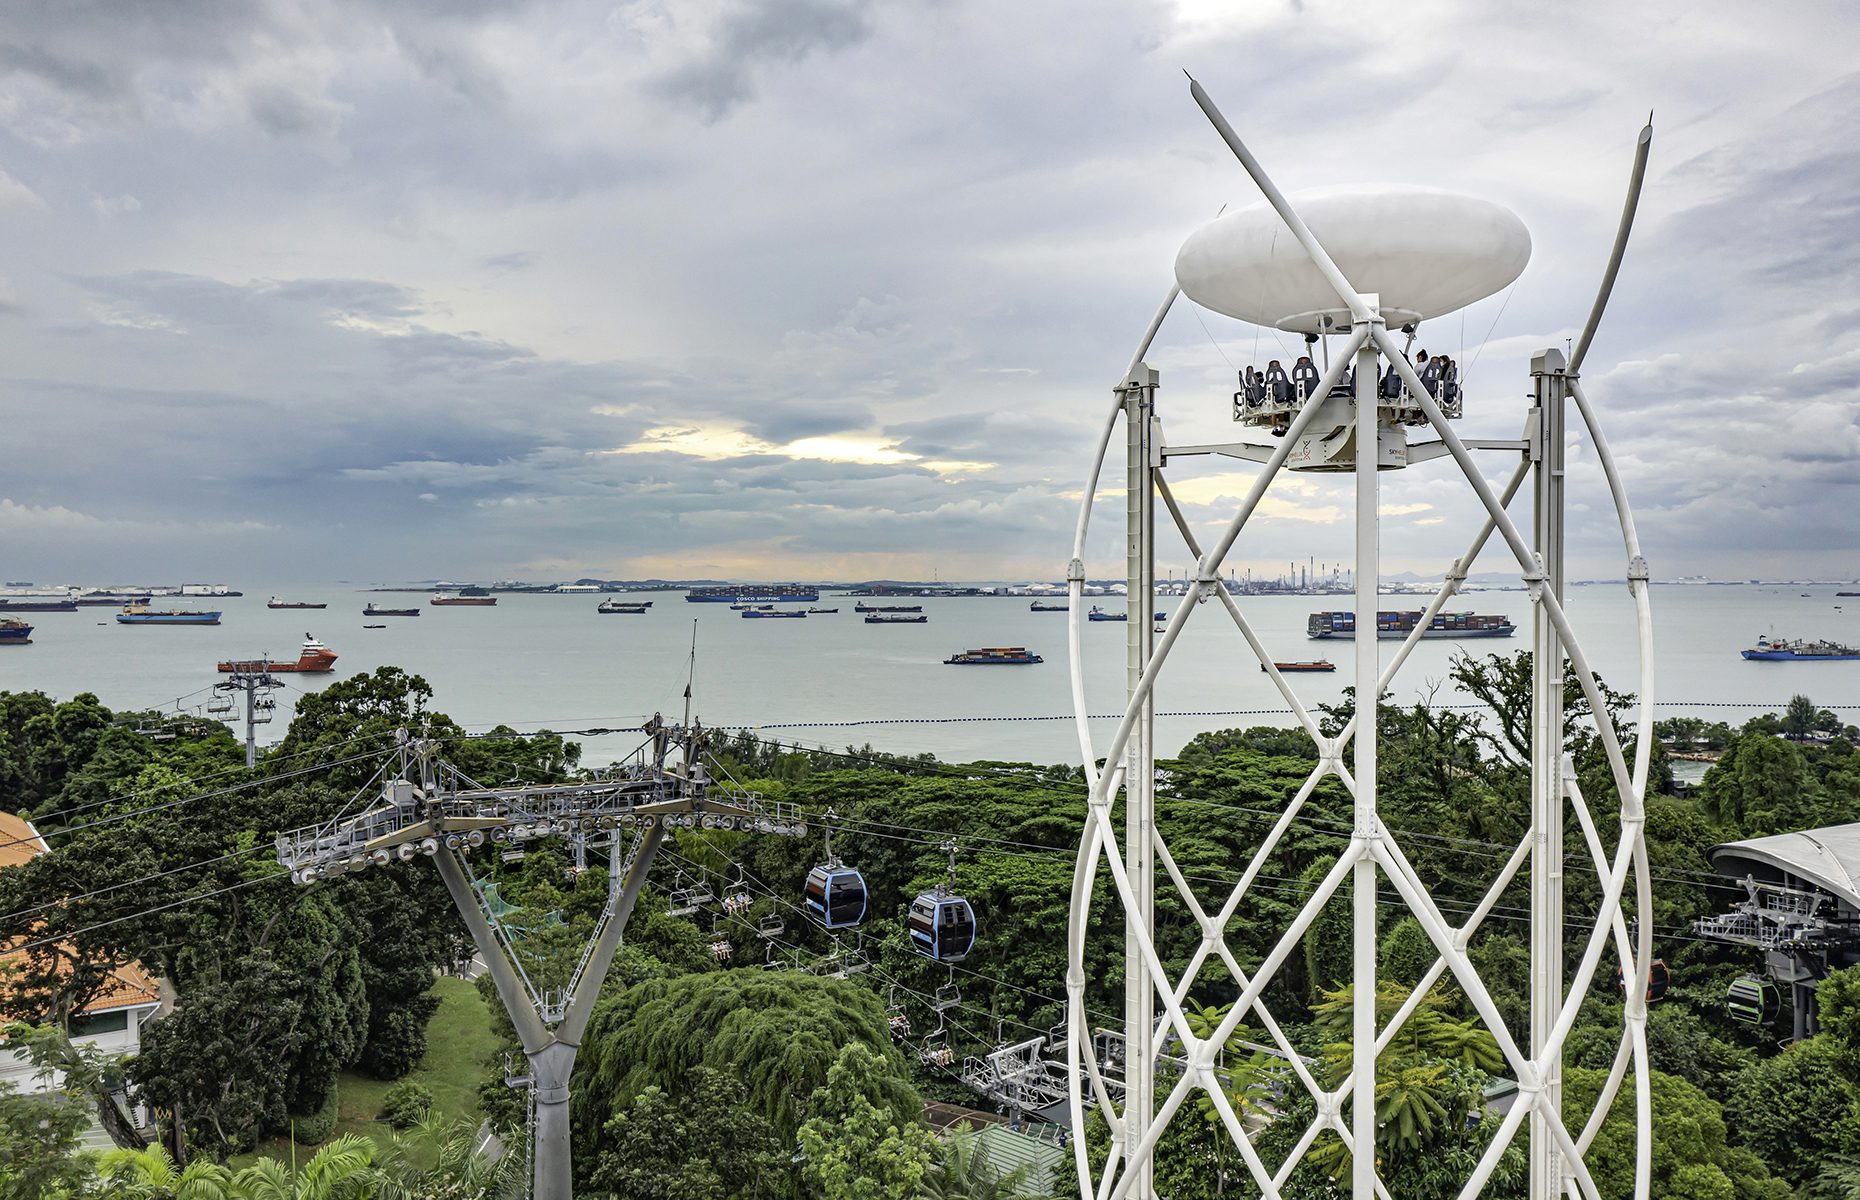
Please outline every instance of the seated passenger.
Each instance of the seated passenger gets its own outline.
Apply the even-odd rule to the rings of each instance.
[[[1314,395],[1321,378],[1308,356],[1301,356],[1292,370],[1291,379],[1297,389],[1297,394],[1309,399]]]
[[[1458,370],[1457,364],[1449,357],[1443,355],[1436,360],[1440,367],[1440,400],[1446,404],[1453,404],[1459,396]]]
[[[1330,396],[1354,397],[1354,368],[1344,370],[1337,382],[1331,389]]]
[[[1417,364],[1422,384],[1430,397],[1437,397],[1440,373],[1439,359],[1429,360],[1424,350],[1418,355]]]
[[[1290,401],[1292,394],[1292,385],[1285,371],[1277,360],[1271,360],[1268,365],[1264,378],[1266,388],[1269,398],[1275,403],[1284,403]]]

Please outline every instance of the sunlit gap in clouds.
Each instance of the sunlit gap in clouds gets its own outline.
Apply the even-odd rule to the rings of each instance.
[[[877,441],[865,441],[848,437],[809,437],[782,444],[768,442],[731,425],[715,422],[695,425],[661,426],[647,429],[636,442],[601,453],[618,454],[676,452],[707,460],[716,460],[762,455],[868,465],[908,465],[921,467],[949,477],[969,475],[994,468],[994,463],[938,460],[928,460]]]

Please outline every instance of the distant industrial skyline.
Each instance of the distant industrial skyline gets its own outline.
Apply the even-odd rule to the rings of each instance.
[[[1860,575],[1860,335],[1851,319],[1860,248],[1846,216],[1860,201],[1860,77],[1850,63],[1860,12],[1834,4],[1795,6],[1787,20],[1735,3],[1577,4],[1549,12],[1442,1],[1368,27],[1346,3],[893,4],[874,0],[544,0],[433,8],[331,0],[288,4],[11,6],[0,25],[0,223],[11,249],[0,275],[0,526],[14,578],[316,580],[342,578],[1052,578],[1062,573],[1091,437],[1184,237],[1220,210],[1258,198],[1185,93],[1192,70],[1286,188],[1378,179],[1454,188],[1509,205],[1531,229],[1534,257],[1516,287],[1420,331],[1464,364],[1468,435],[1515,437],[1531,350],[1565,343],[1586,315],[1617,216],[1635,134],[1653,108],[1656,136],[1640,222],[1585,379],[1624,467],[1654,575],[1777,579]],[[1151,352],[1169,437],[1225,441],[1237,369],[1297,354],[1295,340],[1180,303]],[[1463,549],[1475,504],[1438,463],[1389,476],[1382,515],[1390,570],[1437,574]],[[1348,479],[1292,475],[1260,507],[1239,569],[1347,554]],[[1613,579],[1624,567],[1589,447],[1571,451],[1571,576]],[[1252,467],[1176,466],[1170,481],[1192,522],[1220,524],[1252,479]],[[1088,570],[1121,575],[1119,522],[1100,520]]]

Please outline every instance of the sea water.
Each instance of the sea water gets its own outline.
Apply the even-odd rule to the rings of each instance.
[[[157,597],[153,608],[222,609],[221,626],[125,626],[109,606],[31,615],[33,645],[0,647],[0,690],[43,690],[57,699],[92,691],[110,708],[203,712],[221,659],[257,657],[294,662],[304,634],[314,634],[340,656],[331,675],[281,675],[277,720],[260,730],[261,743],[281,737],[296,697],[362,671],[390,664],[420,675],[434,687],[432,707],[476,732],[501,724],[525,731],[636,727],[656,712],[678,718],[689,678],[693,713],[708,725],[751,728],[784,742],[934,754],[947,761],[995,760],[1077,764],[1083,753],[1071,716],[1066,613],[1031,611],[1028,597],[890,598],[867,603],[923,605],[926,624],[867,625],[851,599],[824,592],[817,606],[840,610],[799,620],[748,620],[727,605],[687,603],[682,592],[637,593],[620,598],[654,602],[644,615],[597,614],[602,595],[502,593],[494,607],[431,607],[429,593],[369,592],[332,585],[275,589],[285,599],[328,603],[326,610],[267,609],[271,589],[249,586],[242,597]],[[1834,586],[1654,586],[1657,712],[1739,721],[1804,693],[1821,706],[1860,708],[1860,662],[1748,662],[1737,654],[1763,633],[1860,644],[1860,598],[1838,598]],[[1218,601],[1192,610],[1156,689],[1158,746],[1167,755],[1203,730],[1293,723],[1286,706]],[[1281,661],[1328,658],[1338,671],[1286,677],[1306,705],[1337,701],[1351,680],[1352,642],[1308,640],[1304,632],[1310,612],[1351,608],[1349,596],[1259,596],[1238,601],[1269,654]],[[1455,656],[1513,652],[1529,646],[1530,604],[1521,591],[1484,591],[1454,598],[1451,610],[1507,615],[1520,629],[1512,639],[1424,640],[1390,689],[1396,703],[1469,704],[1447,678]],[[1639,690],[1633,609],[1624,585],[1572,587],[1566,606],[1590,662],[1617,691]],[[1103,621],[1081,630],[1095,757],[1102,755],[1124,705],[1126,625]],[[944,659],[968,648],[1022,646],[1046,659],[1039,665],[946,665]],[[631,750],[637,739],[617,735],[582,738],[588,763],[604,763]],[[420,618],[362,616],[368,601],[383,607],[419,607]],[[1420,610],[1428,597],[1384,595],[1381,610]],[[1159,597],[1156,609],[1173,613],[1181,598]],[[1086,601],[1121,612],[1121,597]],[[1384,662],[1400,643],[1383,641]]]

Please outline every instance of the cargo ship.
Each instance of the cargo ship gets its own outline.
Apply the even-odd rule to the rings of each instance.
[[[364,607],[363,616],[393,616],[416,617],[420,616],[422,610],[417,608],[399,609],[390,609],[378,608],[371,602]]]
[[[1070,605],[1045,605],[1036,600],[1030,604],[1030,611],[1035,612],[1070,612]]]
[[[597,605],[597,613],[608,614],[626,613],[635,614],[644,614],[647,609],[651,607],[652,602],[631,602],[608,600]]]
[[[869,614],[864,617],[865,622],[874,624],[897,623],[927,623],[927,616],[903,614],[880,613],[878,614]]]
[[[1023,646],[1002,648],[988,648],[964,651],[945,660],[945,664],[960,665],[999,664],[1038,664],[1044,661],[1041,656],[1029,653]]]
[[[1309,661],[1283,662],[1273,662],[1273,667],[1282,673],[1299,672],[1329,672],[1335,670],[1335,665],[1327,660],[1313,660]],[[1267,672],[1267,667],[1262,663],[1260,668],[1263,672]]]
[[[18,645],[31,644],[30,634],[33,628],[30,624],[10,618],[0,618],[0,645]]]
[[[441,606],[494,606],[497,602],[497,598],[484,593],[481,589],[466,589],[455,596],[436,594],[430,600],[430,605]],[[472,594],[475,590],[479,594]]]
[[[1442,613],[1437,615],[1423,633],[1423,638],[1492,638],[1513,636],[1516,627],[1504,616],[1478,615],[1470,613]],[[1310,639],[1332,639],[1355,640],[1355,616],[1352,611],[1309,614],[1307,632]],[[1377,635],[1379,639],[1403,639],[1409,635],[1423,616],[1422,612],[1377,612]]]
[[[267,603],[267,609],[323,609],[327,608],[327,603],[293,602],[288,602],[274,596]]]
[[[150,611],[143,603],[126,606],[115,618],[119,623],[134,624],[213,625],[219,625],[221,613],[217,611],[200,612],[183,610]]]
[[[1126,612],[1115,613],[1106,612],[1098,606],[1093,606],[1087,615],[1089,621],[1110,621],[1125,622],[1129,618]]]
[[[94,593],[77,597],[75,603],[81,606],[109,606],[114,607],[131,604],[147,604],[152,600],[152,593]]]
[[[299,659],[294,662],[279,662],[266,659],[239,661],[223,661],[218,664],[218,672],[258,674],[284,672],[325,673],[333,671],[337,656],[324,644],[306,632]]]
[[[806,610],[778,610],[757,608],[743,610],[740,615],[744,618],[804,618],[808,615]]]
[[[812,614],[837,614],[839,608],[836,607],[832,608],[809,608],[807,611]]]
[[[854,608],[855,612],[868,613],[917,613],[922,611],[922,605],[910,606],[870,606],[861,601],[856,601]]]
[[[76,612],[79,607],[75,600],[38,599],[14,599],[0,598],[0,613],[11,612]]]
[[[819,593],[816,587],[798,584],[747,584],[692,588],[685,597],[688,602],[728,603],[738,604],[746,602],[778,602],[811,603],[819,601]]]
[[[1772,661],[1843,661],[1860,659],[1860,650],[1825,641],[1807,642],[1776,638],[1760,637],[1754,647],[1740,652],[1745,660]]]

